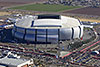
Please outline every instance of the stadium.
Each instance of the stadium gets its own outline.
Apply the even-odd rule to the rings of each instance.
[[[78,19],[73,18],[60,15],[44,14],[43,15],[39,15],[33,16],[29,15],[22,17],[19,21],[15,23],[12,31],[12,35],[16,38],[23,40],[24,40],[32,42],[37,42],[52,43],[58,43],[60,41],[70,40],[72,39],[81,38],[83,35],[83,26]]]

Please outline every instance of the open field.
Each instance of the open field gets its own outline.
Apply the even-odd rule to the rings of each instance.
[[[20,3],[18,2],[22,3],[26,3],[39,2],[43,2],[48,0],[0,0],[0,2],[15,2]]]
[[[57,5],[53,5],[39,4],[33,4],[29,5],[19,6],[11,8],[12,9],[16,9],[29,10],[37,11],[41,11],[54,12],[59,12],[60,11],[73,9],[78,8],[82,8],[79,6],[71,6]]]
[[[47,1],[49,0],[0,0],[2,2],[31,2],[29,3],[36,2],[40,2]]]
[[[38,3],[46,1],[47,0],[0,0],[0,7],[8,7],[13,6],[26,4],[33,3]]]
[[[26,3],[22,3],[18,2],[20,3],[14,2],[1,2],[0,0],[0,7],[2,8],[3,7],[7,7],[11,6],[15,5],[13,6],[18,5],[24,4]]]
[[[98,8],[86,7],[84,8],[78,9],[67,11],[63,12],[66,13],[80,14],[91,15],[95,15],[100,16],[100,12],[98,11],[100,11],[100,7]]]

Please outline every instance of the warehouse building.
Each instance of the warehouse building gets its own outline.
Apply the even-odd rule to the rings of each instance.
[[[30,60],[23,59],[16,57],[18,56],[10,53],[9,55],[9,52],[7,56],[4,56],[0,57],[0,67],[28,67],[32,65],[33,65],[33,60],[32,59]]]

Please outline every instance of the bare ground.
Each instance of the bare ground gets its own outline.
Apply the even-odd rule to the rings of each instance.
[[[0,7],[6,7],[13,6],[26,4],[33,3],[38,3],[43,2],[48,0],[0,0]]]
[[[84,7],[86,8],[77,9],[68,11],[63,12],[63,13],[67,13],[80,14],[91,15],[95,15],[100,16],[100,7],[98,8],[88,7]]]
[[[30,3],[35,2],[39,2],[48,1],[46,0],[0,0],[0,2],[15,2],[20,3],[18,2],[23,3]]]

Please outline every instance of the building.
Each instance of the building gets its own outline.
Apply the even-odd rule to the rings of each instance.
[[[30,67],[28,66],[33,65],[33,60],[29,60],[18,58],[17,55],[15,55],[10,53],[9,52],[7,56],[4,56],[0,57],[0,67]]]
[[[73,18],[59,15],[44,14],[46,15],[29,16],[26,16],[24,17],[16,23],[15,23],[14,27],[12,31],[12,35],[16,38],[22,39],[28,41],[40,42],[53,43],[58,43],[60,41],[73,39],[80,38],[83,36],[83,26],[78,19]]]

